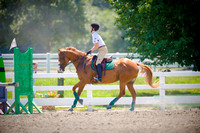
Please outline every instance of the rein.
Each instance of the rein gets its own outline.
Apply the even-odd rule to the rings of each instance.
[[[66,67],[70,64],[74,62],[77,62],[79,60],[82,60],[83,57],[84,59],[84,64],[83,62],[84,68],[85,70],[85,57],[87,56],[82,56],[82,58],[80,59],[81,58],[79,58],[72,62],[70,59],[70,62],[67,63]],[[78,65],[79,67],[79,64]]]
[[[73,62],[68,58],[70,60],[66,65],[66,67]],[[72,61],[75,62],[79,60],[79,59],[74,60],[76,61]]]
[[[72,63],[70,59],[70,62],[67,63],[66,67],[70,64]]]

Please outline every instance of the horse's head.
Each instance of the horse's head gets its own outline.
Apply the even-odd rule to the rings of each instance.
[[[65,68],[70,60],[67,56],[67,50],[62,48],[63,49],[58,49],[59,53],[58,55],[59,57],[58,61],[59,59],[59,70],[60,72],[64,72],[65,70]]]
[[[86,55],[86,53],[78,50],[76,48],[72,47],[68,47],[64,48],[58,49],[59,53],[58,56],[59,54],[59,70],[60,72],[64,72],[65,67],[67,66],[69,61],[71,61],[74,65],[82,59],[82,57],[85,57]]]

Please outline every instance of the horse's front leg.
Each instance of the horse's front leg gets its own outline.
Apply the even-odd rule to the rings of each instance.
[[[75,108],[77,104],[78,100],[80,104],[83,104],[83,100],[79,98],[81,97],[80,96],[84,88],[85,84],[82,79],[80,82],[79,82],[75,85],[74,86],[72,90],[74,95],[75,99],[72,106],[71,107],[68,111],[73,111],[73,108]],[[79,86],[78,93],[76,92],[76,88],[78,88]]]

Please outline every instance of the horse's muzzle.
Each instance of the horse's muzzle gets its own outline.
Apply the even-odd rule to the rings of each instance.
[[[58,71],[62,73],[65,71],[64,68],[59,67]]]

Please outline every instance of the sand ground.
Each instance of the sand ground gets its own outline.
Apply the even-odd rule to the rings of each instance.
[[[45,111],[41,114],[21,115],[0,115],[0,133],[148,133],[150,132],[155,133],[159,132],[164,133],[200,133],[200,110],[196,108],[190,108],[188,109],[180,110],[174,109],[162,111],[160,110],[137,110],[137,109],[133,112],[124,109],[118,110],[100,110],[91,112],[85,111],[79,111],[69,112],[64,110],[56,111]]]

